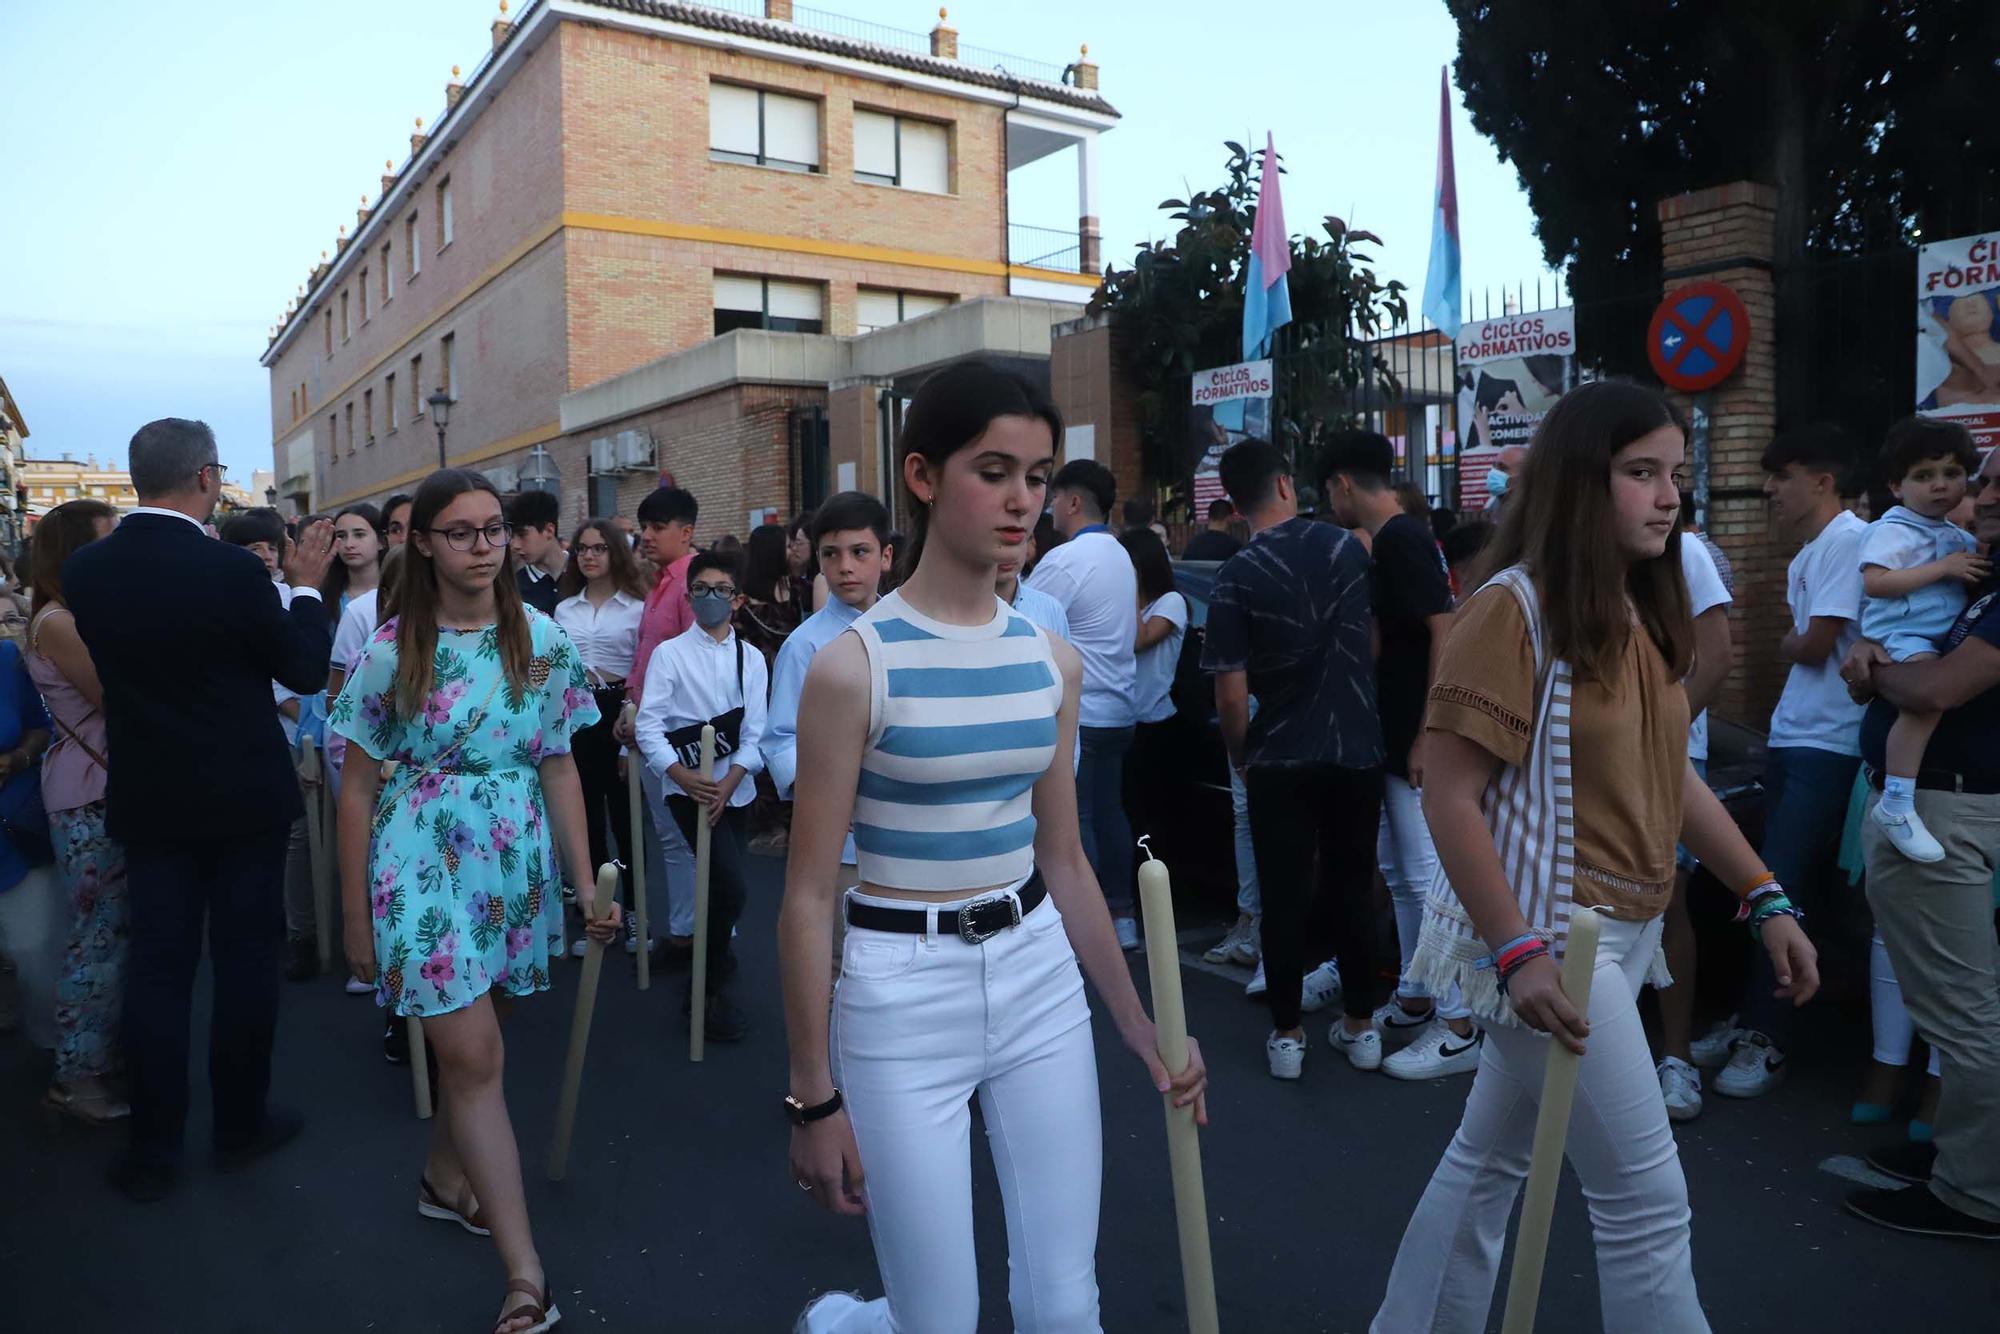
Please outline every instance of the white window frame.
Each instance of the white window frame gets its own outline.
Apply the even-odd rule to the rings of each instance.
[[[824,174],[824,153],[821,141],[824,131],[824,102],[818,98],[754,87],[725,80],[711,80],[710,107],[710,141],[709,156],[711,161],[763,167],[801,174]],[[755,153],[715,146],[714,89],[726,88],[755,96],[757,109],[756,139],[757,147]],[[775,157],[771,154],[768,100],[772,98],[798,103],[811,109],[814,125],[811,161]]]
[[[420,211],[413,208],[407,221],[405,231],[408,254],[408,278],[414,278],[421,272],[421,244]]]
[[[439,252],[451,245],[454,238],[455,218],[451,187],[451,178],[447,175],[436,188],[439,214]]]
[[[906,116],[865,107],[856,107],[856,166],[854,177],[860,183],[911,190],[917,192],[947,195],[951,193],[952,153],[951,126],[945,123]],[[943,181],[936,187],[910,184],[904,157],[903,132],[906,125],[919,125],[938,132],[943,136],[944,161],[942,165]],[[878,117],[890,121],[893,150],[893,174],[863,171],[858,164],[860,159],[859,126],[862,115]]]

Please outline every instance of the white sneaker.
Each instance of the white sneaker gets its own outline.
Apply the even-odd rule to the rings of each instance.
[[[1285,1080],[1298,1080],[1301,1076],[1306,1044],[1302,1039],[1285,1037],[1274,1032],[1267,1038],[1266,1051],[1269,1070],[1272,1077]]]
[[[1475,1024],[1471,1036],[1461,1037],[1442,1020],[1432,1020],[1414,1042],[1380,1061],[1384,1074],[1403,1080],[1418,1081],[1474,1072],[1479,1065],[1484,1033]]]
[[[581,959],[586,957],[588,949],[588,937],[580,936],[570,944],[569,951],[571,957]]]
[[[1681,1122],[1693,1120],[1702,1111],[1701,1074],[1693,1065],[1670,1056],[1658,1062],[1657,1073],[1667,1114],[1672,1121]]]
[[[1120,948],[1127,952],[1135,951],[1141,946],[1135,918],[1128,916],[1114,917],[1114,925]]]
[[[373,984],[361,981],[350,973],[344,984],[345,993],[351,995],[373,995],[376,989]]]
[[[1252,915],[1247,918],[1240,937],[1233,947],[1233,961],[1249,967],[1261,959],[1261,915]]]
[[[1406,1011],[1397,999],[1393,998],[1376,1009],[1373,1015],[1373,1021],[1387,1051],[1395,1051],[1407,1046],[1424,1036],[1435,1017],[1435,1005],[1420,1014],[1413,1015]]]
[[[834,1291],[821,1295],[808,1304],[795,1323],[794,1334],[816,1334],[840,1328],[848,1316],[867,1305],[857,1292]]]
[[[1245,986],[1244,993],[1246,997],[1257,998],[1266,995],[1267,988],[1264,964],[1260,958],[1250,980]]]
[[[626,931],[624,949],[628,957],[636,957],[639,948],[637,916],[629,914],[625,918]]]
[[[1740,1098],[1758,1097],[1776,1087],[1783,1080],[1785,1055],[1765,1034],[1751,1031],[1732,1051],[1728,1065],[1715,1077],[1714,1091],[1725,1096]]]
[[[1258,956],[1256,941],[1257,925],[1255,918],[1242,914],[1229,929],[1221,940],[1203,954],[1204,961],[1213,964],[1237,963],[1250,964],[1255,962]]]
[[[1357,1035],[1350,1035],[1346,1030],[1344,1020],[1336,1020],[1329,1030],[1328,1041],[1336,1050],[1342,1052],[1355,1069],[1363,1071],[1374,1071],[1383,1065],[1382,1037],[1372,1026]]]
[[[1305,974],[1302,982],[1300,1008],[1304,1012],[1317,1012],[1338,999],[1342,992],[1342,983],[1337,961],[1329,959]]]
[[[1729,1060],[1735,1046],[1748,1036],[1748,1031],[1737,1026],[1738,1016],[1733,1013],[1728,1019],[1717,1024],[1705,1035],[1694,1040],[1691,1045],[1691,1053],[1695,1067],[1706,1069],[1721,1066]]]
[[[1914,810],[1906,814],[1896,815],[1886,814],[1884,805],[1878,802],[1869,812],[1871,818],[1883,831],[1894,848],[1905,857],[1915,862],[1927,864],[1943,861],[1944,850]]]

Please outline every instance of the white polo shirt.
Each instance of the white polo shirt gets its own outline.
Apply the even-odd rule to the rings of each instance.
[[[1082,658],[1083,674],[1078,717],[1080,727],[1127,728],[1137,721],[1133,698],[1136,674],[1137,588],[1135,567],[1123,546],[1103,525],[1093,525],[1042,556],[1026,586],[1052,597],[1062,608],[1069,624],[1068,640]]]
[[[1842,511],[1792,559],[1787,572],[1787,600],[1796,634],[1805,632],[1814,617],[1838,617],[1848,621],[1828,658],[1817,664],[1793,664],[1769,727],[1768,745],[1812,748],[1850,756],[1860,755],[1859,732],[1864,706],[1853,702],[1839,673],[1840,663],[1860,634],[1859,619],[1863,597],[1860,550],[1868,525],[1851,512]]]

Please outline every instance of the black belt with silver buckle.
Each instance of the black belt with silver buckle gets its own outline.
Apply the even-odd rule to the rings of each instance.
[[[1921,768],[1914,779],[1917,790],[1938,791],[1966,795],[1989,795],[2000,794],[2000,781],[1993,778],[1967,775],[1954,771]],[[1865,766],[1869,785],[1878,792],[1884,789],[1884,773],[1871,766]]]
[[[1021,923],[1048,895],[1038,868],[1017,891],[988,895],[956,908],[936,912],[937,934],[954,935],[969,944],[978,944]],[[846,910],[848,925],[878,931],[923,934],[929,931],[930,910],[921,906],[894,908],[848,900]]]

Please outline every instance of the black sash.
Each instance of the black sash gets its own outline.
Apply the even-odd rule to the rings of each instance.
[[[716,734],[714,758],[719,761],[735,753],[739,747],[745,709],[741,705],[703,723],[698,722],[668,731],[665,737],[682,766],[706,778],[711,775],[701,773],[701,740],[703,726],[713,726]],[[742,639],[739,634],[736,638],[736,682],[742,698],[744,651]]]

